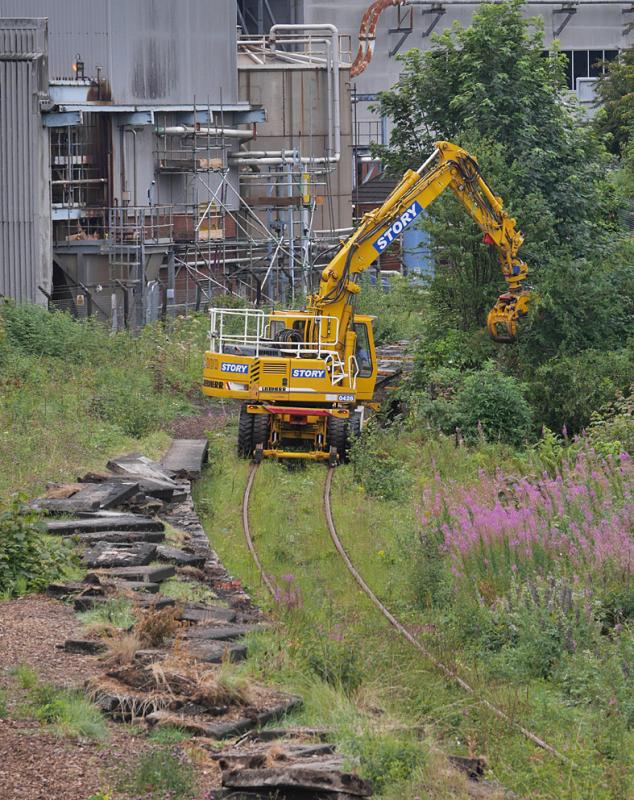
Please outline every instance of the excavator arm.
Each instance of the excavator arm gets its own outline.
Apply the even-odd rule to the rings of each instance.
[[[507,287],[487,316],[487,326],[491,337],[497,342],[513,342],[516,337],[518,319],[527,313],[530,294],[521,287],[529,270],[518,254],[524,237],[515,227],[515,221],[504,211],[502,199],[495,196],[481,174],[476,160],[461,148],[448,142],[438,141],[432,155],[417,171],[409,170],[381,207],[365,215],[357,229],[349,238],[322,272],[319,291],[309,298],[308,309],[316,314],[328,313],[340,320],[340,330],[345,334],[352,317],[352,298],[359,290],[358,275],[370,267],[383,250],[429,206],[447,187],[451,190],[484,233],[484,242],[495,247]]]

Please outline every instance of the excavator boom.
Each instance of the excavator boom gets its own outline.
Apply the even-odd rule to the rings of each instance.
[[[438,141],[429,159],[416,171],[408,170],[382,206],[365,215],[356,230],[322,273],[319,291],[309,299],[309,308],[347,316],[346,307],[358,289],[355,277],[369,267],[381,252],[431,204],[448,187],[483,232],[485,243],[495,247],[507,289],[499,298],[488,316],[487,325],[491,337],[498,342],[513,342],[516,337],[518,318],[527,314],[529,295],[521,286],[527,275],[527,267],[518,254],[524,238],[516,228],[516,223],[504,209],[502,200],[494,194],[482,176],[476,160],[463,149],[448,142]]]

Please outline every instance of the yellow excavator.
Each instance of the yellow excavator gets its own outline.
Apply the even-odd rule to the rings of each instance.
[[[528,269],[518,254],[524,238],[484,179],[475,158],[453,143],[438,141],[431,155],[417,171],[409,170],[381,207],[367,214],[322,272],[319,290],[309,297],[304,311],[266,311],[259,309],[211,308],[210,348],[205,357],[202,393],[212,397],[243,400],[239,416],[238,453],[245,458],[297,458],[328,461],[331,466],[346,460],[352,440],[360,433],[366,408],[376,408],[377,358],[372,329],[372,317],[354,313],[353,300],[360,289],[357,278],[448,186],[483,232],[483,241],[496,248],[507,288],[487,316],[487,328],[495,342],[506,343],[516,340],[517,320],[528,312],[529,292],[522,288]]]

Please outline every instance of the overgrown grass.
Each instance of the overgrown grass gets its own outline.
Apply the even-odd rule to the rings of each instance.
[[[8,695],[7,690],[0,688],[0,719],[4,719],[8,717],[9,712],[8,707]]]
[[[213,591],[207,587],[197,582],[189,581],[176,577],[172,577],[161,584],[161,593],[166,596],[175,600],[185,602],[206,602],[217,601],[217,597]]]
[[[113,334],[103,325],[95,321],[79,322],[62,313],[50,313],[33,306],[16,307],[6,303],[0,309],[0,499],[16,491],[36,491],[46,481],[74,478],[80,470],[102,468],[105,456],[116,451],[142,450],[146,455],[155,456],[164,450],[168,440],[163,430],[169,419],[192,412],[192,401],[198,400],[202,356],[206,340],[206,320],[201,316],[172,319],[166,327],[160,324],[148,326],[137,336],[124,332]]]
[[[191,734],[176,726],[161,726],[151,730],[148,737],[153,743],[160,745],[171,745],[178,744],[185,741],[188,741],[192,738]]]
[[[62,736],[73,738],[86,738],[98,741],[105,741],[108,737],[107,727],[103,717],[97,708],[79,690],[57,687],[51,684],[40,682],[37,672],[28,664],[20,664],[11,673],[25,694],[22,710],[28,715],[51,727]]]
[[[87,626],[94,627],[98,627],[102,626],[118,628],[126,630],[132,627],[137,621],[131,602],[126,597],[116,597],[99,604],[90,610],[78,613],[77,616],[81,623]]]
[[[182,800],[193,797],[195,785],[195,772],[193,766],[185,761],[182,756],[177,754],[166,747],[162,747],[142,754],[132,768],[131,773],[121,777],[118,788],[123,791],[133,796],[141,795],[172,800]]]

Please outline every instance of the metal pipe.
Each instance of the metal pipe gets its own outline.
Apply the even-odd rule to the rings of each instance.
[[[243,139],[245,140],[253,138],[253,132],[240,129],[236,129],[212,127],[202,127],[198,128],[182,125],[182,126],[155,127],[155,133],[160,136],[167,135],[201,135],[222,136],[229,138]]]
[[[137,141],[137,131],[133,128],[126,128],[125,131],[133,135],[133,202],[134,206],[137,206],[137,192],[138,180],[137,157],[137,149],[136,145]]]
[[[242,158],[234,160],[231,155],[228,160],[235,163],[238,166],[278,165],[288,163],[289,159],[281,157],[249,158]],[[302,164],[310,165],[315,164],[325,164],[338,163],[340,159],[340,152],[334,155],[325,157],[301,157],[298,161]]]
[[[282,150],[260,151],[250,151],[238,151],[234,152],[229,155],[230,159],[237,160],[241,160],[244,158],[254,158],[277,157],[287,157],[292,159],[298,152],[295,150]]]
[[[421,175],[429,164],[439,155],[439,150],[435,149],[425,162],[416,170],[417,174]]]
[[[275,50],[276,38],[276,33],[286,31],[328,31],[331,36],[331,56],[334,96],[334,106],[333,110],[334,122],[334,151],[327,154],[338,162],[341,146],[341,128],[340,105],[339,76],[340,67],[339,60],[339,34],[338,29],[335,25],[328,23],[316,23],[312,24],[274,24],[269,31],[269,38],[272,43],[272,49]]]

